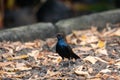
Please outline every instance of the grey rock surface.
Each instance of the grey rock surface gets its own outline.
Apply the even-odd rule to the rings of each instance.
[[[21,26],[22,27],[13,28],[2,30],[0,32],[0,41],[24,41],[22,42],[27,41],[29,41],[37,39],[45,39],[49,37],[55,37],[56,33],[60,32],[64,32],[66,34],[70,33],[73,30],[87,29],[91,27],[91,26],[95,26],[99,28],[100,29],[105,28],[107,22],[108,23],[114,23],[112,24],[119,23],[120,21],[120,9],[118,10],[114,10],[98,13],[83,16],[74,18],[63,20],[58,21],[54,26],[52,23],[39,23],[31,25]]]
[[[47,37],[53,37],[51,36],[55,35],[56,31],[55,28],[52,23],[39,23],[37,24],[29,25],[25,26],[21,26],[21,27],[14,28],[3,30],[0,31],[0,41],[5,41],[3,40],[8,41],[24,41],[22,42],[26,41],[29,41],[37,39],[41,38],[39,39],[45,39]]]
[[[67,34],[71,32],[73,30],[86,29],[92,27],[90,26],[94,26],[98,27],[98,29],[106,28],[105,27],[107,22],[108,23],[114,23],[112,24],[116,23],[119,23],[120,21],[120,9],[116,10],[114,10],[98,13],[96,13],[92,14],[79,17],[69,19],[63,20],[61,20],[58,22],[56,24],[57,27],[59,32],[63,32]]]

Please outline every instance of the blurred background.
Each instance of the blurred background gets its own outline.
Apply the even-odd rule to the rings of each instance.
[[[120,0],[0,0],[0,29],[10,28],[19,26],[31,24],[39,22],[50,22],[54,23],[58,21],[58,20],[70,18],[84,15],[99,12],[114,9],[120,8],[120,4],[119,6]]]

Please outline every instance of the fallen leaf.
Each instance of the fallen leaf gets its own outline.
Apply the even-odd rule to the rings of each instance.
[[[91,77],[89,73],[87,72],[89,71],[82,71],[82,70],[84,66],[80,66],[75,69],[75,73],[78,75],[85,76],[83,77],[90,78]]]
[[[74,72],[78,75],[83,76],[87,78],[90,78],[90,76],[88,72],[84,71],[75,70],[77,71]]]
[[[29,67],[20,67],[16,68],[4,67],[4,70],[12,72],[20,71],[25,70],[29,70],[33,68]]]
[[[100,48],[105,48],[106,44],[106,41],[102,40],[99,40],[97,45],[99,49]]]
[[[105,56],[109,55],[108,54],[106,49],[102,48],[98,49],[94,52],[97,54],[107,55]]]
[[[82,47],[77,47],[73,48],[73,51],[89,51],[93,48],[84,46]]]
[[[97,44],[93,43],[90,44],[93,49],[96,49],[98,47]]]
[[[114,64],[115,65],[120,66],[120,61],[119,61]]]
[[[42,56],[42,54],[39,54],[41,53],[37,50],[35,50],[30,53],[28,53],[29,56],[34,57],[35,61],[36,60]]]
[[[60,74],[59,72],[55,72],[48,70],[47,73],[47,75],[51,76],[50,77]]]
[[[53,62],[58,64],[59,63],[63,60],[61,59],[63,58],[59,57],[54,60],[52,60]]]
[[[104,73],[110,73],[112,71],[108,69],[104,69],[99,72]]]
[[[13,64],[13,62],[0,62],[0,67],[3,67]]]
[[[30,57],[27,55],[19,55],[21,56],[9,57],[8,56],[7,60],[11,60],[20,59],[24,59]]]
[[[94,64],[98,61],[95,57],[91,56],[88,56],[82,60],[87,61],[88,61],[93,64]]]
[[[90,79],[85,79],[88,80],[101,80],[101,78],[92,78]]]
[[[108,62],[98,57],[95,57],[96,60],[97,58],[97,60],[108,64]]]
[[[47,40],[46,38],[46,44],[49,46],[47,47],[53,48],[56,44],[57,40],[54,38],[48,38]]]

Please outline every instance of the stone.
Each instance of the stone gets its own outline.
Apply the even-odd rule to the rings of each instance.
[[[40,39],[38,38],[43,39],[50,37],[53,37],[54,36],[56,32],[55,28],[52,23],[38,23],[36,24],[30,25],[18,27],[16,28],[11,28],[3,30],[0,31],[0,41],[24,41],[22,42],[27,41],[31,41],[36,39]]]
[[[91,27],[92,26],[98,27],[98,29],[102,29],[106,27],[106,23],[113,23],[111,24],[119,23],[120,21],[120,16],[119,18],[120,14],[120,9],[116,10],[106,11],[104,12],[96,13],[88,15],[86,15],[79,17],[69,19],[63,20],[58,21],[55,25],[56,26],[57,26],[59,32],[63,32],[67,34],[71,32],[72,32],[72,30],[87,29]]]

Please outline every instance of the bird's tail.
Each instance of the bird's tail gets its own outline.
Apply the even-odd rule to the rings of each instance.
[[[80,57],[74,53],[70,56],[75,59],[80,59]]]

